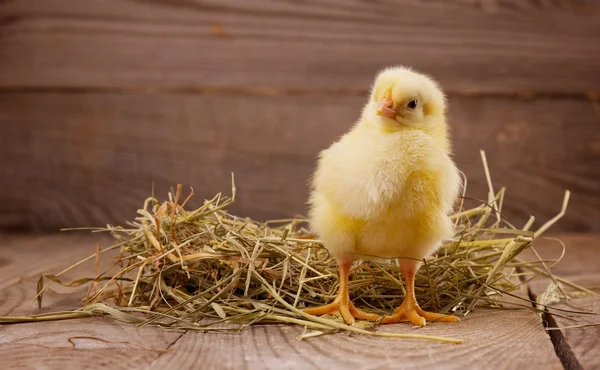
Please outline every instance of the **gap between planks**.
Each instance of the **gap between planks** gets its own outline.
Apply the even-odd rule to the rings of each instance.
[[[0,93],[50,93],[73,94],[92,94],[101,93],[124,94],[170,94],[193,95],[226,95],[231,94],[257,96],[296,96],[313,95],[364,96],[368,94],[370,90],[366,88],[337,87],[321,88],[285,88],[266,86],[247,87],[243,86],[234,87],[220,86],[181,86],[177,87],[161,86],[41,86],[0,86]],[[535,99],[560,99],[587,100],[593,102],[600,102],[600,91],[574,92],[523,90],[519,91],[501,90],[496,91],[446,89],[445,93],[450,96],[466,98],[509,98],[526,100]]]
[[[561,240],[565,243],[566,251],[564,258],[554,273],[558,276],[565,277],[574,282],[597,293],[600,292],[600,267],[597,263],[597,254],[600,248],[600,234],[556,234],[556,238]],[[600,326],[588,326],[590,327],[570,328],[559,330],[546,330],[565,369],[569,370],[590,369],[600,367],[600,355],[597,350],[600,337]],[[577,298],[551,305],[542,316],[544,326],[549,329],[554,328],[600,323],[600,297],[596,295]],[[546,240],[542,239],[534,246],[544,259],[558,258],[562,249],[553,243],[551,239]],[[535,302],[551,283],[550,279],[542,278],[528,284],[528,292],[531,300]],[[552,310],[553,307],[558,309],[582,311],[579,313]],[[581,312],[593,312],[597,314],[585,314]],[[531,251],[526,251],[525,256]]]

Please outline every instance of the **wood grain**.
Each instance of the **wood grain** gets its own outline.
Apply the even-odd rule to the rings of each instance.
[[[350,368],[373,369],[449,369],[482,368],[490,369],[511,368],[515,369],[528,368],[533,364],[538,368],[560,369],[561,365],[552,348],[549,338],[544,332],[539,320],[534,313],[526,311],[509,312],[505,311],[479,310],[458,323],[451,325],[432,325],[418,330],[403,324],[387,325],[378,330],[388,332],[407,332],[432,335],[443,335],[463,338],[466,342],[461,345],[450,345],[414,340],[398,340],[340,334],[299,341],[295,338],[301,334],[303,329],[295,326],[261,326],[253,327],[239,335],[225,334],[200,335],[188,331],[173,347],[173,351],[160,357],[150,369],[163,369],[174,364],[181,368],[190,368],[201,361],[208,368],[239,369],[345,369]],[[227,349],[227,356],[220,351],[214,351],[214,347]]]
[[[151,363],[178,338],[181,334],[149,328],[142,328],[102,318],[92,318],[75,320],[14,325],[0,325],[0,369],[29,369],[33,368],[56,369],[92,369],[96,368],[117,369],[143,368]],[[89,235],[17,236],[0,234],[0,247],[4,261],[0,268],[0,315],[19,315],[75,309],[82,306],[81,299],[85,294],[85,289],[68,289],[55,286],[44,297],[44,308],[39,311],[32,301],[35,294],[37,278],[42,272],[56,272],[90,254],[98,243],[108,244],[108,239]],[[88,265],[73,272],[70,277],[93,274],[93,267]],[[73,338],[75,349],[69,342],[69,338]]]
[[[600,6],[590,1],[541,2],[537,1],[416,1],[378,2],[359,0],[292,2],[221,0],[199,1],[185,0],[86,0],[17,0],[0,3],[2,35],[0,42],[0,89],[41,88],[118,88],[151,91],[166,89],[195,90],[218,87],[317,90],[345,89],[365,91],[376,71],[385,66],[395,64],[409,65],[436,76],[449,92],[459,93],[513,94],[518,93],[573,94],[580,96],[597,93],[600,82],[600,49],[598,45]]]
[[[169,187],[179,183],[193,187],[197,194],[194,205],[220,191],[230,194],[231,171],[236,175],[238,198],[231,212],[260,219],[286,218],[306,211],[307,184],[318,154],[354,123],[365,98],[359,95],[339,96],[322,95],[284,96],[140,94],[0,93],[0,226],[54,231],[61,227],[98,226],[134,219],[136,211],[151,192],[153,181],[157,196],[164,197]],[[468,195],[480,199],[486,199],[487,189],[478,150],[486,150],[496,188],[506,186],[508,190],[504,213],[519,226],[533,213],[540,224],[557,213],[566,187],[574,193],[567,217],[557,225],[556,230],[600,230],[600,136],[593,106],[588,102],[570,99],[535,99],[525,101],[511,98],[451,97],[449,116],[452,127],[457,164],[468,176]]]
[[[412,340],[398,340],[340,334],[300,341],[296,339],[303,329],[295,326],[256,326],[240,334],[188,332],[181,337],[177,334],[149,328],[143,329],[105,319],[92,319],[7,326],[0,326],[0,369],[40,368],[55,369],[105,368],[110,369],[145,368],[156,369],[172,368],[247,369],[332,369],[359,368],[364,369],[427,368],[431,369],[496,368],[530,368],[532,364],[543,369],[561,369],[560,362],[536,315],[528,310],[503,311],[482,309],[474,312],[458,323],[450,325],[436,324],[417,329],[403,324],[384,326],[377,330],[388,332],[407,332],[458,337],[466,340],[464,345],[452,345]],[[25,278],[7,286],[0,287],[0,297],[10,297],[0,303],[0,315],[8,311],[13,314],[34,312],[28,305],[35,286],[29,276],[35,276],[46,267],[63,265],[81,257],[75,252],[86,254],[83,246],[93,245],[99,240],[84,235],[76,238],[49,236],[32,238],[11,236],[9,240],[0,234],[0,248],[13,258],[0,269],[0,282],[8,274],[8,280],[14,281],[20,269]],[[68,309],[76,305],[76,295],[50,294],[48,298],[49,309]],[[110,343],[86,339],[77,340],[77,349],[69,348],[68,337],[89,336],[130,344]],[[35,258],[36,252],[44,262],[29,270],[26,262]],[[170,349],[165,353],[141,349],[138,345],[154,349]],[[46,254],[50,246],[55,253]]]

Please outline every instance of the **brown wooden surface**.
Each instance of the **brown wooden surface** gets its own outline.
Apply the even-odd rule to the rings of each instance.
[[[284,218],[306,211],[307,183],[318,153],[348,128],[358,114],[364,98],[360,96],[306,96],[176,95],[26,93],[22,94],[0,94],[0,158],[5,159],[0,180],[0,226],[55,230],[61,227],[94,226],[124,222],[133,218],[154,184],[158,196],[165,197],[168,188],[181,182],[197,191],[196,204],[220,191],[230,193],[231,172],[236,173],[238,196],[232,212],[261,219]],[[479,155],[479,148],[486,149],[496,187],[508,186],[505,214],[516,224],[523,224],[533,212],[541,223],[558,213],[565,187],[574,191],[569,211],[556,229],[571,230],[598,230],[600,226],[600,157],[598,122],[590,103],[568,99],[543,99],[524,101],[511,99],[450,97],[450,115],[452,121],[457,162],[468,177],[468,194],[479,199],[486,199],[487,189]]]
[[[17,325],[0,325],[0,369],[121,369],[144,368],[150,365],[182,334],[149,329],[139,329],[135,326],[100,318]],[[85,294],[85,289],[74,290],[54,286],[53,291],[44,296],[44,306],[40,311],[32,300],[35,294],[37,277],[44,272],[56,272],[94,252],[96,242],[106,242],[106,239],[96,237],[40,236],[9,236],[0,234],[0,316],[18,315],[74,309],[81,306],[81,299]],[[72,276],[88,276],[94,272],[89,265],[76,271]],[[75,350],[69,341],[70,337],[76,345]]]
[[[465,343],[461,345],[451,345],[411,340],[397,340],[339,334],[299,341],[295,338],[302,333],[303,328],[287,326],[255,327],[239,336],[230,334],[202,335],[188,332],[172,346],[173,351],[163,355],[155,364],[154,369],[162,369],[174,363],[183,368],[192,368],[201,362],[208,368],[240,368],[244,366],[249,369],[347,369],[351,368],[382,369],[421,369],[455,369],[476,368],[497,369],[501,368],[520,369],[532,368],[547,369],[561,369],[560,362],[536,315],[529,311],[503,312],[482,309],[468,316],[455,325],[433,325],[419,329],[410,328],[407,324],[398,324],[381,327],[381,332],[406,332],[433,335],[445,335],[464,339]],[[227,355],[215,348],[228,348]]]
[[[578,298],[569,301],[553,305],[554,308],[566,310],[575,310],[585,312],[594,313],[596,314],[583,314],[567,313],[554,311],[562,316],[552,314],[547,317],[549,327],[567,328],[566,329],[549,331],[555,342],[559,356],[566,359],[565,363],[565,367],[574,369],[578,368],[589,369],[596,369],[600,368],[600,354],[598,350],[600,347],[600,314],[600,299],[596,296],[592,297]],[[577,282],[596,287],[594,291],[600,294],[600,276],[597,275],[593,280],[577,279]],[[570,327],[585,325],[587,324],[594,325],[585,327]]]
[[[182,335],[152,328],[138,329],[134,326],[99,318],[68,321],[0,326],[0,369],[43,368],[52,369],[89,367],[97,368],[100,363],[107,369],[148,368],[155,369],[173,368],[250,369],[320,369],[375,368],[379,369],[408,368],[454,369],[471,368],[529,368],[532,362],[541,368],[560,369],[561,365],[537,315],[527,310],[503,311],[481,309],[472,313],[455,325],[435,324],[418,329],[402,324],[383,326],[379,330],[387,332],[406,332],[464,338],[464,345],[453,345],[413,340],[399,340],[340,334],[299,341],[295,338],[302,333],[303,328],[292,326],[256,326],[241,334],[188,332]],[[8,237],[0,234],[3,265],[0,269],[0,315],[14,315],[38,312],[31,302],[35,289],[36,276],[45,271],[56,271],[93,251],[97,241],[108,247],[106,240],[85,235],[75,236]],[[46,295],[44,312],[77,308],[83,292],[56,288],[58,293]],[[120,343],[106,343],[99,340],[76,339],[77,349],[70,348],[68,337],[88,336]],[[70,275],[79,277],[91,274],[94,268],[89,265]],[[157,352],[169,348],[168,352]]]
[[[600,367],[600,314],[600,296],[576,298],[553,305],[556,309],[580,311],[582,313],[565,312],[552,309],[546,319],[549,327],[566,327],[590,324],[594,326],[549,331],[559,355],[563,360],[565,367],[572,369],[596,369]],[[566,277],[578,284],[600,294],[600,266],[597,261],[600,253],[600,238],[596,236],[584,235],[557,236],[565,242],[567,250],[565,257],[554,273],[559,276]],[[541,243],[536,249],[544,258],[555,258],[559,256],[562,248],[553,241],[549,240]],[[534,298],[539,297],[546,289],[550,281],[546,279],[540,279],[530,284],[530,292]]]
[[[412,1],[380,2],[340,0],[305,2],[288,2],[225,0],[195,1],[148,0],[144,1],[120,0],[19,0],[3,2],[1,10],[4,15],[1,72],[1,87],[81,87],[146,87],[155,88],[262,87],[313,89],[347,88],[364,90],[371,82],[373,73],[382,66],[400,63],[419,67],[437,76],[450,91],[500,93],[532,92],[578,94],[599,92],[600,72],[598,43],[600,7],[590,1],[541,2],[533,0],[485,1]]]
[[[179,182],[196,189],[198,201],[219,191],[228,192],[230,171],[237,173],[239,196],[234,212],[261,219],[285,217],[305,212],[306,187],[317,153],[350,127],[359,113],[376,70],[391,64],[406,64],[433,75],[448,91],[457,162],[469,178],[469,195],[485,199],[487,191],[479,159],[478,149],[486,149],[496,185],[510,188],[505,211],[513,222],[522,223],[533,213],[542,221],[557,212],[564,188],[574,191],[570,211],[556,230],[600,231],[600,110],[598,100],[600,81],[600,6],[590,1],[400,1],[396,3],[344,0],[303,2],[154,0],[139,1],[127,0],[13,0],[0,3],[0,229],[55,230],[60,227],[120,223],[132,218],[155,181],[158,196]]]

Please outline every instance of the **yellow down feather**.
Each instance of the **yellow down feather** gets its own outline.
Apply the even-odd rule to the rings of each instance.
[[[312,229],[318,233],[326,248],[341,261],[351,261],[356,258],[380,257],[384,258],[401,257],[421,259],[429,255],[439,246],[441,241],[453,236],[453,225],[448,216],[457,198],[460,186],[459,173],[452,159],[445,115],[446,105],[444,96],[437,84],[426,76],[401,67],[384,69],[377,77],[361,116],[352,129],[320,154],[317,167],[312,179],[309,216]],[[390,104],[384,116],[379,109],[382,101]]]

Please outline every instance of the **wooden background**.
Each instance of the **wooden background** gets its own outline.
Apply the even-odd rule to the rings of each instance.
[[[457,164],[469,177],[469,195],[483,199],[487,193],[478,151],[486,149],[496,186],[508,186],[506,214],[518,224],[534,213],[540,222],[557,213],[565,187],[574,192],[568,216],[555,230],[600,232],[600,4],[591,0],[407,0],[403,1],[323,0],[287,1],[257,0],[0,0],[0,229],[53,231],[64,226],[97,226],[132,219],[154,183],[159,196],[178,182],[194,188],[198,194],[195,204],[219,191],[230,192],[230,173],[235,171],[240,198],[232,211],[261,219],[284,217],[305,212],[306,186],[318,152],[347,130],[358,116],[374,74],[382,67],[395,64],[410,65],[437,78],[448,93]]]

